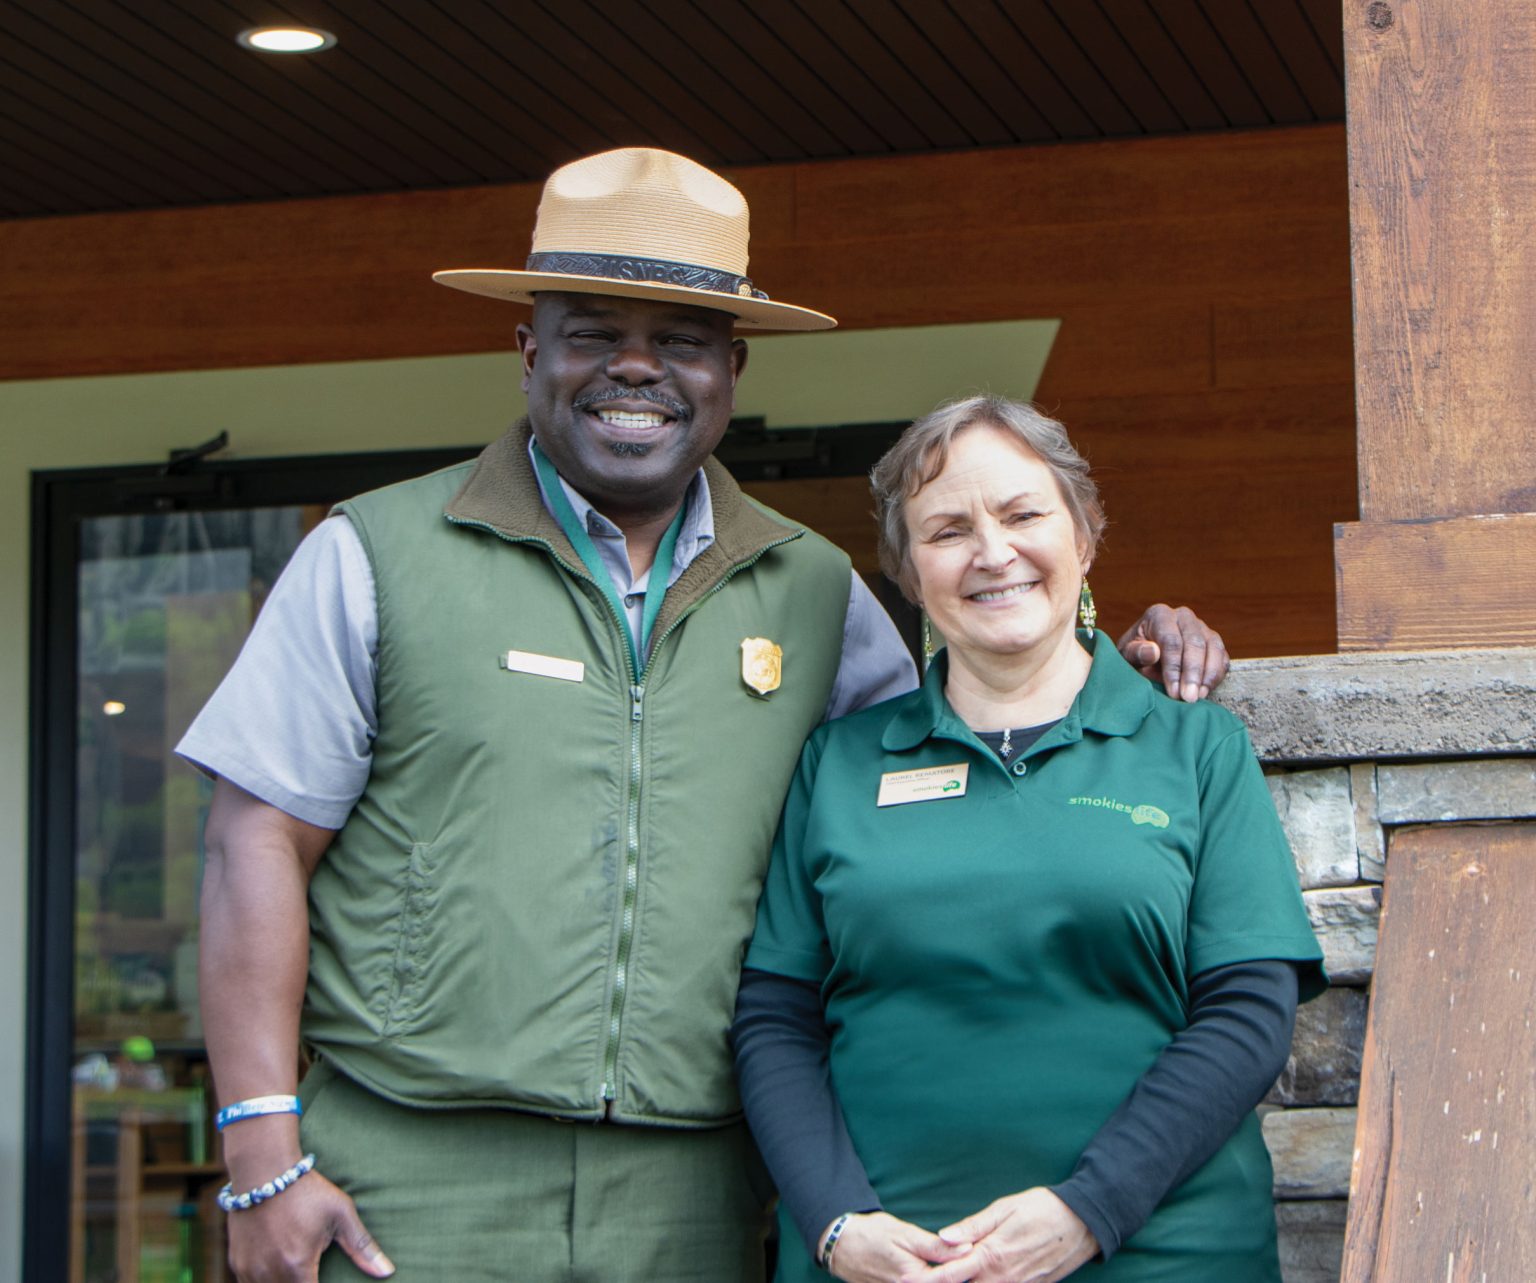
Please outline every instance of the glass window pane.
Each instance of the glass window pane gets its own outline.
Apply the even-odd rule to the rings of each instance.
[[[225,1178],[211,1119],[212,1099],[198,1013],[196,970],[202,827],[212,790],[210,781],[172,754],[175,743],[230,666],[280,569],[325,508],[296,507],[92,518],[82,524],[79,568],[78,733],[71,1278],[82,1283],[190,1283],[227,1278],[222,1222],[212,1197]]]

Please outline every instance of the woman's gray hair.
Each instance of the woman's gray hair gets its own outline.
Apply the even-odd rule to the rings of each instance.
[[[1040,458],[1054,476],[1078,535],[1087,543],[1089,561],[1094,557],[1106,522],[1097,487],[1090,475],[1087,461],[1074,449],[1063,425],[1026,403],[984,394],[945,404],[910,426],[870,472],[876,509],[881,567],[909,600],[917,601],[910,555],[910,538],[905,517],[907,502],[944,470],[951,442],[968,428],[985,424],[1011,434]]]

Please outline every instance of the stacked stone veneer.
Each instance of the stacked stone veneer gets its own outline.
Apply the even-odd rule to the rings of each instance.
[[[1238,662],[1216,698],[1246,721],[1296,856],[1304,896],[1335,988],[1300,1009],[1291,1059],[1260,1110],[1274,1168],[1285,1283],[1337,1283],[1342,1251],[1363,1046],[1383,881],[1397,830],[1404,825],[1536,818],[1536,649],[1511,649],[1308,657]]]

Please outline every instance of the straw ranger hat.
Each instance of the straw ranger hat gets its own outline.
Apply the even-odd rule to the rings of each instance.
[[[833,328],[835,319],[810,309],[772,301],[747,278],[748,207],[740,191],[715,173],[681,155],[651,148],[626,148],[585,157],[555,170],[544,187],[526,269],[459,269],[434,272],[436,282],[469,292],[529,304],[537,291],[577,292],[679,302],[733,314],[739,328],[810,331]]]

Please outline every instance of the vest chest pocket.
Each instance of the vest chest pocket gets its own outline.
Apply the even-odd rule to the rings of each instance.
[[[430,844],[417,843],[412,845],[401,892],[401,905],[396,921],[396,940],[393,954],[389,993],[382,1033],[386,1037],[400,1033],[418,1010],[418,999],[425,984],[428,961],[427,926],[437,897],[432,875],[436,860]]]

